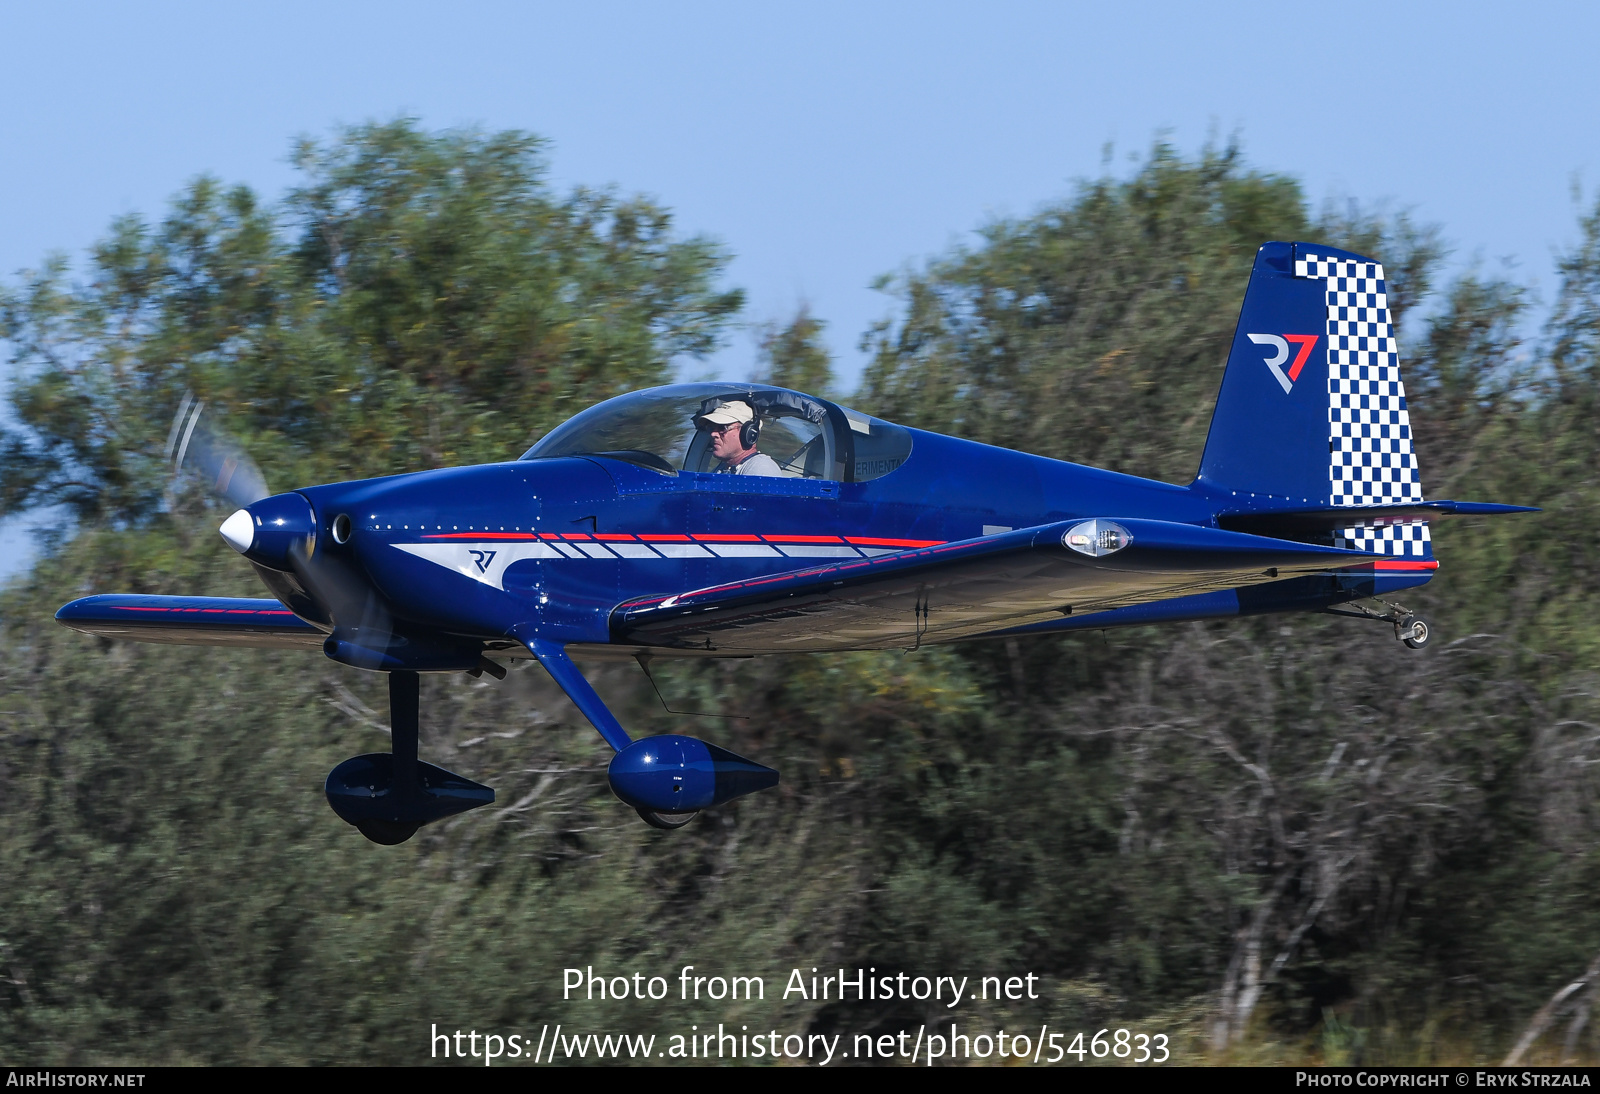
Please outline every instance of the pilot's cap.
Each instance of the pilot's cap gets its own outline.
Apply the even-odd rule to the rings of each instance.
[[[722,401],[713,409],[698,416],[697,423],[722,426],[748,423],[755,417],[753,409],[747,402],[740,400]]]

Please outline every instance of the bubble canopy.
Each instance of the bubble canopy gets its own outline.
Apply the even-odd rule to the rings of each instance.
[[[891,472],[911,454],[911,431],[805,394],[776,387],[718,382],[674,385],[633,392],[610,399],[576,415],[546,435],[520,458],[527,460],[582,455],[615,458],[665,474],[715,472],[718,463],[711,453],[710,434],[697,426],[697,418],[720,401],[742,400],[750,404],[761,424],[757,448],[777,462],[782,476],[841,481],[865,481]]]

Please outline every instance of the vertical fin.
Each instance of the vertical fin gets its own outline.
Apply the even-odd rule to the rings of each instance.
[[[1362,508],[1421,502],[1423,497],[1381,264],[1369,258],[1316,244],[1273,242],[1259,248],[1241,312],[1195,488],[1218,497],[1220,512],[1270,511],[1275,509]],[[1432,557],[1426,521],[1389,522],[1352,515],[1351,523],[1334,534],[1335,545],[1381,554]]]

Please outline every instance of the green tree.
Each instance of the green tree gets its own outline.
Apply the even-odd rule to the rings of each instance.
[[[771,324],[761,328],[759,342],[758,377],[759,381],[818,395],[826,395],[831,388],[833,379],[831,356],[823,339],[826,324],[812,314],[808,305],[802,305],[792,320],[785,325]]]
[[[294,158],[305,179],[279,208],[266,208],[251,191],[202,177],[185,192],[159,227],[125,216],[93,251],[83,284],[69,284],[66,260],[56,256],[0,300],[16,372],[10,397],[21,428],[0,438],[0,505],[6,511],[64,502],[83,519],[143,520],[158,510],[166,476],[160,457],[173,412],[186,388],[224,409],[274,481],[315,481],[506,458],[575,411],[622,391],[666,381],[675,357],[708,353],[741,303],[740,292],[715,288],[726,255],[707,238],[674,239],[669,212],[646,200],[586,189],[555,196],[545,181],[540,140],[521,133],[425,132],[404,120],[348,129],[331,142],[300,141]]]
[[[904,302],[903,316],[880,325],[868,339],[875,354],[864,376],[860,401],[884,417],[983,441],[1168,481],[1188,482],[1196,470],[1253,257],[1264,240],[1317,238],[1383,252],[1397,288],[1392,303],[1403,315],[1413,285],[1437,256],[1436,240],[1399,218],[1390,226],[1355,212],[1314,222],[1294,179],[1247,169],[1237,148],[1207,149],[1192,163],[1160,143],[1134,177],[1083,182],[1073,196],[1025,219],[996,221],[983,228],[981,244],[956,250],[926,267],[880,283]]]

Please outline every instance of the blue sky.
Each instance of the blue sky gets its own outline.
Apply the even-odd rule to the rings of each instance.
[[[1506,265],[1550,296],[1554,253],[1574,240],[1575,183],[1592,206],[1600,169],[1600,4],[946,3],[911,4],[197,4],[0,4],[0,277],[35,264],[51,249],[79,255],[120,212],[160,217],[171,195],[202,171],[276,195],[293,180],[285,157],[295,134],[326,135],[337,125],[411,114],[429,128],[527,129],[548,138],[552,180],[648,193],[676,211],[681,230],[715,235],[736,255],[728,279],[748,291],[750,322],[783,320],[804,300],[822,318],[846,380],[860,372],[859,335],[893,307],[871,280],[965,241],[989,218],[1027,214],[1102,170],[1108,144],[1116,172],[1161,134],[1185,151],[1237,134],[1251,165],[1300,177],[1313,200],[1385,202],[1442,225],[1459,264]],[[754,354],[753,334],[741,330],[715,359],[688,372],[745,376]],[[13,524],[0,524],[0,577],[27,562],[30,540]]]

